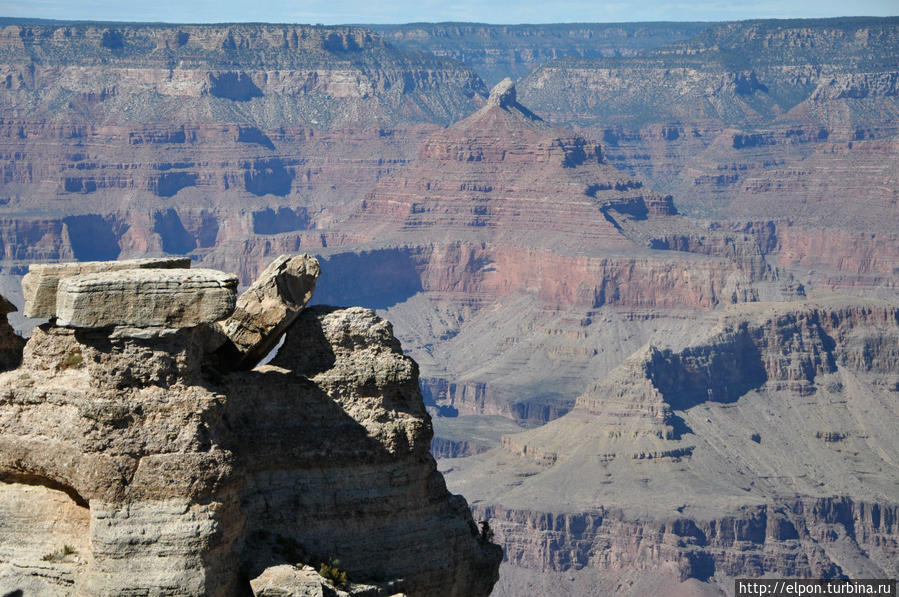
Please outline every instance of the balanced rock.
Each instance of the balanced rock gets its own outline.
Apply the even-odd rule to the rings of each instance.
[[[142,337],[115,335],[116,330],[60,327],[62,322],[96,325],[148,323],[182,324],[218,316],[201,301],[190,305],[175,323],[170,316],[192,296],[214,297],[222,285],[234,298],[234,278],[205,270],[132,270],[73,276],[60,283],[59,318],[34,329],[18,369],[0,373],[0,594],[109,597],[128,595],[233,597],[253,595],[329,595],[339,597],[398,597],[397,592],[423,597],[487,597],[496,581],[503,550],[481,539],[464,498],[449,494],[429,450],[433,430],[420,393],[417,364],[404,354],[388,323],[367,309],[305,308],[294,321],[273,364],[225,374],[205,365],[208,324],[164,335]],[[312,569],[284,563],[339,563],[338,587]],[[82,313],[89,307],[97,308],[97,316]]]
[[[132,269],[78,275],[60,280],[56,300],[57,325],[76,328],[102,328],[114,326],[124,326],[130,328],[186,328],[216,321],[228,316],[235,307],[237,280],[236,276],[211,269]]]
[[[488,106],[497,106],[505,108],[517,104],[517,97],[514,82],[511,78],[507,77],[492,88],[488,100]]]
[[[190,267],[190,259],[179,257],[165,257],[161,258],[149,258],[115,261],[103,261],[48,264],[32,264],[21,282],[25,299],[24,316],[35,318],[49,318],[56,317],[56,300],[57,288],[60,280],[74,276],[84,274],[133,269],[185,269]]]
[[[281,255],[267,267],[249,289],[239,297],[233,314],[227,319],[219,322],[218,327],[230,341],[220,352],[226,353],[225,358],[238,368],[252,368],[273,349],[279,339],[312,297],[320,270],[319,262],[312,256],[304,254],[297,256]]]

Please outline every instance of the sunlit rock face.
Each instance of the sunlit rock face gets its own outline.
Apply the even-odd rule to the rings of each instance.
[[[433,431],[419,389],[416,363],[404,355],[389,323],[364,308],[305,308],[320,270],[315,258],[283,256],[238,300],[235,276],[205,269],[127,268],[128,263],[90,266],[85,274],[70,270],[57,280],[55,311],[49,322],[34,329],[18,368],[0,374],[0,492],[4,497],[0,511],[0,591],[63,595],[245,595],[251,592],[250,579],[263,578],[266,591],[330,590],[328,580],[302,567],[338,561],[352,584],[342,587],[353,594],[488,595],[496,580],[501,550],[480,535],[463,498],[449,494],[428,450]],[[247,371],[241,355],[252,358],[287,335],[274,363]],[[273,319],[278,312],[289,323],[279,327]],[[287,567],[297,574],[265,573]]]

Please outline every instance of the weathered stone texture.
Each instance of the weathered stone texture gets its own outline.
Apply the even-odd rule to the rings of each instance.
[[[449,494],[428,451],[432,430],[418,388],[417,365],[402,352],[389,324],[367,309],[305,309],[293,323],[275,365],[231,373],[210,350],[214,320],[231,311],[221,308],[223,294],[234,300],[235,277],[207,270],[133,270],[76,275],[60,282],[57,320],[35,328],[19,368],[0,375],[0,594],[21,590],[26,594],[95,597],[124,595],[242,597],[252,591],[249,580],[282,564],[319,564],[337,558],[353,583],[335,594],[381,597],[404,591],[411,595],[486,596],[496,580],[501,549],[480,540],[464,499]],[[278,329],[275,312],[290,318],[309,298],[318,262],[280,258],[257,288],[258,305],[270,301],[276,307],[242,312],[244,330]],[[316,586],[326,595],[335,590],[313,571],[314,581],[281,579],[260,594],[305,595]],[[113,325],[183,326],[162,336],[115,335]],[[74,330],[59,323],[86,325]]]
[[[238,298],[235,310],[229,318],[219,322],[218,327],[231,341],[228,352],[232,354],[233,364],[239,368],[251,368],[271,351],[285,331],[309,301],[314,291],[316,281],[320,273],[319,262],[313,257],[305,254],[298,256],[281,255],[267,267],[249,289]]]
[[[207,269],[182,270],[172,269],[133,269],[77,275],[60,281],[57,293],[57,325],[76,328],[101,328],[113,326],[123,326],[139,328],[185,328],[214,322],[227,316],[233,311],[236,299],[237,278],[233,275]]]
[[[25,298],[24,316],[34,318],[49,318],[56,317],[56,302],[58,285],[61,280],[78,275],[132,269],[185,269],[190,267],[191,259],[179,257],[165,257],[161,258],[148,258],[114,261],[79,262],[50,264],[32,264],[21,282]]]

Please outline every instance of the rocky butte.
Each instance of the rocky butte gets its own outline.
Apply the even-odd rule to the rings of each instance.
[[[792,296],[795,290],[763,261],[756,244],[745,236],[705,230],[678,215],[671,199],[607,163],[602,145],[572,131],[547,123],[520,103],[509,78],[494,87],[485,106],[467,118],[424,139],[416,158],[382,178],[321,252],[328,265],[359,276],[364,272],[379,282],[362,288],[347,282],[354,278],[323,277],[319,297],[326,302],[360,301],[386,310],[406,336],[406,345],[422,365],[426,400],[445,414],[500,415],[527,425],[541,424],[567,411],[592,379],[617,365],[621,352],[632,352],[664,325],[684,326],[685,313],[707,312],[719,305],[758,299],[760,288],[774,296]],[[704,239],[702,252],[659,250],[654,243],[668,233]]]
[[[476,526],[462,497],[449,494],[428,450],[433,431],[418,388],[416,362],[403,355],[389,323],[363,308],[306,307],[319,275],[319,263],[308,255],[279,257],[244,294],[237,298],[237,277],[211,269],[189,269],[189,262],[173,259],[35,266],[25,279],[26,312],[48,319],[25,344],[2,321],[0,391],[0,593],[22,595],[280,596],[287,595],[487,595],[496,581],[501,552]],[[281,339],[283,344],[270,364],[256,364]]]

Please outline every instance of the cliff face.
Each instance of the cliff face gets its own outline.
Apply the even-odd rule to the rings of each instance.
[[[531,72],[521,83],[522,95],[532,106],[553,115],[553,120],[576,121],[602,120],[605,126],[662,123],[695,125],[713,122],[731,125],[769,124],[805,101],[840,100],[868,100],[881,97],[881,107],[893,106],[895,65],[891,58],[899,46],[895,18],[744,22],[713,25],[695,37],[631,57],[566,58],[545,64]],[[873,109],[878,103],[846,103],[863,109],[855,114],[863,118],[865,106]],[[890,127],[887,118],[876,121]]]
[[[641,594],[654,577],[679,583],[692,579],[712,583],[704,588],[687,583],[678,589],[684,594],[712,594],[714,585],[725,591],[733,577],[766,574],[805,577],[857,576],[872,573],[895,574],[897,554],[895,442],[888,430],[894,417],[899,317],[895,305],[859,300],[836,300],[814,304],[777,303],[740,306],[727,311],[713,336],[678,347],[644,347],[581,396],[570,413],[538,429],[503,437],[501,448],[454,462],[450,481],[473,498],[478,515],[495,517],[498,537],[505,542],[509,566],[503,590],[518,591],[529,570],[542,570],[545,578],[579,577],[566,594],[577,594],[577,584],[596,577],[600,585],[582,594]]]
[[[565,58],[544,63],[519,82],[522,99],[551,120],[577,125],[605,143],[607,159],[656,189],[673,194],[678,211],[689,216],[748,223],[771,220],[784,237],[786,250],[774,260],[802,275],[806,284],[895,297],[887,276],[866,272],[868,233],[877,233],[876,244],[889,251],[880,260],[895,261],[891,237],[896,203],[894,175],[897,110],[895,55],[897,51],[896,19],[854,19],[763,21],[713,25],[695,37],[630,57]],[[834,237],[826,252],[839,253],[812,265],[807,257],[791,261],[795,253],[789,246],[805,235]]]
[[[670,198],[644,188],[643,183],[608,165],[602,144],[547,123],[517,101],[514,85],[508,79],[495,87],[483,109],[450,127],[429,135],[420,143],[417,158],[385,175],[328,242],[323,258],[330,266],[353,275],[322,280],[318,301],[359,302],[390,311],[413,354],[424,362],[426,395],[431,405],[448,413],[506,415],[523,422],[542,423],[567,411],[585,383],[584,374],[601,359],[607,368],[615,357],[599,354],[603,342],[615,334],[592,320],[601,309],[665,313],[691,309],[710,310],[721,304],[758,300],[752,282],[768,278],[768,268],[756,245],[754,260],[735,251],[724,239],[700,252],[661,250],[642,234],[643,228],[696,230],[677,216]],[[540,331],[554,317],[567,320],[550,348]],[[587,348],[578,343],[592,333],[609,336]],[[471,358],[472,345],[493,362]],[[515,378],[520,374],[541,387],[538,391]],[[362,287],[348,281],[364,277],[374,281]],[[746,254],[755,240],[746,238]],[[536,356],[526,356],[528,343]]]
[[[364,122],[396,122],[397,118],[448,122],[470,108],[473,97],[486,91],[478,77],[457,62],[423,54],[404,53],[389,47],[374,32],[356,27],[322,27],[270,25],[184,25],[162,26],[71,24],[67,25],[7,24],[0,33],[0,51],[5,63],[3,104],[8,113],[21,117],[48,112],[58,117],[64,115],[80,123],[146,122],[151,114],[152,120],[197,121],[196,116],[230,111],[265,128],[300,121],[326,128]]]
[[[488,84],[493,85],[508,76],[519,80],[538,65],[554,59],[568,56],[587,57],[636,55],[641,51],[662,46],[694,36],[707,26],[702,23],[646,23],[610,24],[588,23],[541,25],[495,25],[467,23],[418,24],[370,26],[396,47],[430,52],[436,55],[450,57],[473,67]]]
[[[362,28],[258,25],[161,26],[3,23],[0,29],[0,107],[0,252],[6,265],[21,267],[32,261],[111,259],[163,254],[206,254],[213,248],[231,244],[213,264],[238,271],[246,284],[280,251],[276,248],[246,264],[256,247],[267,245],[276,234],[282,252],[323,246],[322,233],[306,231],[337,222],[386,172],[414,156],[416,142],[424,135],[478,108],[487,90],[474,72],[451,59],[400,51],[385,44],[375,33]]]
[[[249,579],[262,578],[254,587],[298,591],[301,565],[338,560],[351,581],[345,591],[368,590],[381,596],[402,591],[410,595],[487,595],[496,579],[499,549],[480,538],[462,497],[449,495],[428,451],[432,431],[418,388],[416,363],[403,355],[389,323],[360,308],[300,310],[314,287],[317,264],[282,260],[234,306],[234,279],[208,270],[141,269],[80,274],[76,268],[39,269],[42,282],[25,293],[30,302],[58,284],[56,311],[59,318],[34,330],[19,368],[2,374],[3,406],[0,418],[0,489],[4,496],[0,530],[1,590],[66,595],[118,595],[130,591],[158,595],[246,595],[250,590]],[[295,319],[274,363],[243,372],[233,371],[232,351],[252,353],[242,329],[277,338],[279,321]],[[279,576],[268,570],[285,563],[294,573]],[[91,292],[104,292],[100,306],[89,308]],[[314,574],[303,581],[320,588],[326,581]],[[186,301],[193,321],[178,319]],[[229,316],[218,328],[210,322]]]

